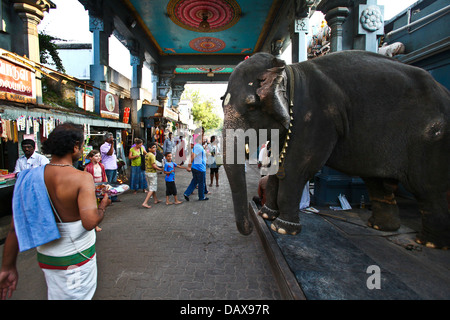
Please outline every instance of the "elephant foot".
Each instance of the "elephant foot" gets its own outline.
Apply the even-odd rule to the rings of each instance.
[[[448,215],[445,215],[445,218],[438,219],[429,212],[421,211],[423,217],[422,220],[422,231],[418,233],[415,240],[416,242],[429,248],[440,249],[446,250],[450,248],[450,227]]]
[[[450,243],[447,238],[447,240],[435,239],[436,238],[431,239],[421,233],[419,233],[416,237],[415,242],[419,244],[423,245],[429,248],[436,249],[448,250],[450,247]]]
[[[276,218],[272,223],[270,228],[280,234],[287,235],[285,234],[291,235],[295,235],[301,232],[302,226],[300,223],[291,222],[283,220],[279,218]]]
[[[368,219],[367,225],[372,228],[381,231],[395,231],[399,229],[400,227],[400,221],[393,220],[387,219],[378,219],[373,216],[372,217]]]
[[[433,241],[429,241],[427,240],[428,238],[422,234],[421,233],[416,236],[415,242],[419,244],[423,245],[429,248],[436,249],[448,250],[450,246],[450,243],[447,241],[443,241],[434,239]]]
[[[277,210],[271,209],[265,205],[264,204],[260,210],[259,210],[258,214],[263,218],[267,220],[273,220],[278,217],[279,213],[279,211]]]
[[[373,214],[368,220],[367,225],[377,230],[384,231],[395,231],[399,229],[401,225],[401,222],[399,216],[399,211],[397,205],[392,203],[387,203],[383,201],[372,200],[372,210]]]

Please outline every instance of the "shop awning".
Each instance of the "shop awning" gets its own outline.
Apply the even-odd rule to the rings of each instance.
[[[61,110],[37,108],[31,108],[25,109],[22,107],[17,107],[10,105],[6,102],[0,101],[0,106],[3,110],[2,114],[2,118],[11,120],[19,118],[20,116],[31,117],[52,117],[59,120],[64,123],[67,122],[71,122],[75,124],[88,124],[92,126],[103,127],[107,127],[121,129],[131,129],[131,125],[117,121],[114,121],[102,118],[96,118],[85,115],[75,113],[71,113],[67,111]]]

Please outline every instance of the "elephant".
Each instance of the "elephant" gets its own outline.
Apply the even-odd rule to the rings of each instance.
[[[450,216],[446,196],[450,183],[450,92],[433,78],[427,71],[372,52],[351,50],[333,53],[310,60],[289,65],[269,53],[257,53],[238,64],[230,76],[226,91],[223,97],[224,130],[274,129],[279,131],[280,156],[278,172],[269,176],[266,191],[266,202],[259,212],[264,218],[272,220],[271,228],[279,233],[293,235],[302,231],[298,210],[301,194],[301,187],[326,165],[348,175],[361,177],[366,185],[372,206],[372,214],[368,221],[370,227],[384,231],[394,231],[400,227],[399,211],[394,193],[400,184],[416,197],[422,219],[422,228],[416,236],[416,242],[432,247],[441,248],[450,246]],[[251,234],[253,227],[249,216],[244,165],[231,163],[223,164],[230,184],[237,228],[244,235]],[[224,158],[228,159],[227,150],[237,150],[236,143],[224,136]]]

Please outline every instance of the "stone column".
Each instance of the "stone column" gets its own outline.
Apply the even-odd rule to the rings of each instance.
[[[107,91],[109,90],[108,72],[109,58],[109,37],[111,33],[105,25],[103,18],[91,15],[89,17],[89,29],[93,34],[93,63],[90,67],[90,78],[93,82],[94,86],[100,89]],[[94,88],[95,102],[95,112],[100,113],[100,91]]]
[[[37,25],[40,23],[44,16],[44,12],[49,12],[50,9],[57,8],[52,2],[42,0],[40,1],[13,1],[14,3],[13,7],[23,22],[23,42],[24,54],[31,60],[40,63],[39,44],[39,39]],[[43,103],[42,96],[42,91],[41,74],[36,71],[36,101],[39,105]]]
[[[345,21],[349,13],[349,9],[345,7],[338,7],[331,10],[327,13],[325,18],[327,22],[331,29],[330,50],[331,52],[342,51],[343,49],[343,32],[342,25]]]
[[[317,7],[317,9],[325,14],[325,18],[329,27],[331,28],[330,50],[331,52],[342,51],[343,49],[343,30],[342,25],[345,21],[350,12],[350,8],[353,2],[349,0],[322,0]]]
[[[142,102],[141,98],[142,92],[141,93],[142,87],[141,89],[142,77],[142,68],[143,64],[142,60],[139,56],[131,54],[130,57],[130,63],[132,67],[132,74],[131,91],[132,107],[130,113],[131,124],[132,128],[138,130],[139,128],[139,123],[138,112],[142,107]]]

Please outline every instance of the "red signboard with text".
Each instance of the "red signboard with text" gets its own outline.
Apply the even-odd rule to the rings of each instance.
[[[3,99],[27,103],[36,103],[35,80],[35,75],[33,71],[19,64],[13,63],[0,57],[0,99]]]
[[[127,107],[124,109],[123,122],[124,123],[128,124],[129,123],[130,109],[131,108]]]

